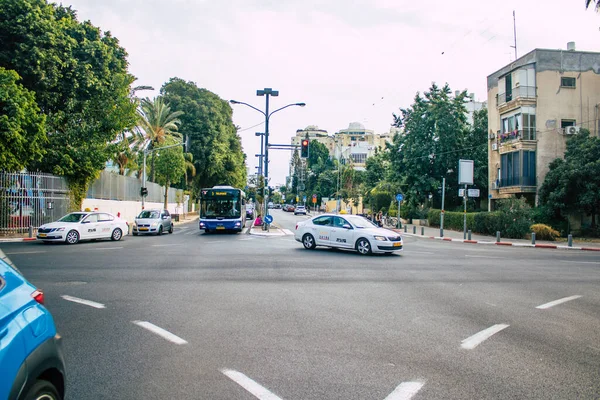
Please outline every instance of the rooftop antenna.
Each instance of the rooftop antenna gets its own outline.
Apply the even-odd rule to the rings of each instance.
[[[517,52],[517,45],[516,26],[516,19],[515,12],[513,9],[513,18],[514,36],[514,46],[509,46],[515,49],[515,61],[518,57]]]

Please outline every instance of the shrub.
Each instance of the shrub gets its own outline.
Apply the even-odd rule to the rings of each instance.
[[[543,240],[554,241],[560,236],[559,232],[555,230],[551,227],[547,225],[543,224],[535,224],[530,226],[530,230],[536,235],[536,239]]]
[[[532,222],[531,219],[531,207],[529,206],[524,198],[509,198],[507,199],[498,200],[498,212],[500,215],[500,221],[499,230],[503,237],[514,238],[524,238],[528,232]]]

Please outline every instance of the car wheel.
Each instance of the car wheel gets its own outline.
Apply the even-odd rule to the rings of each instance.
[[[61,400],[61,396],[59,395],[57,390],[53,384],[47,381],[43,380],[37,380],[33,386],[28,391],[24,398],[26,400]]]
[[[302,239],[302,242],[305,248],[308,249],[314,249],[316,246],[315,240],[313,236],[310,234],[305,234]]]
[[[366,239],[362,238],[357,241],[356,246],[356,250],[362,255],[368,255],[372,253],[370,242]]]
[[[122,237],[122,232],[120,228],[115,228],[117,229],[114,229],[111,236],[111,240],[115,241],[119,241]]]
[[[163,231],[163,229],[162,225],[160,225],[157,233],[158,236],[162,235]]]
[[[78,243],[79,239],[79,235],[77,231],[76,230],[72,230],[67,233],[65,241],[69,244],[74,244]]]
[[[173,232],[173,224],[172,223],[169,229],[168,232],[170,234],[174,233]]]

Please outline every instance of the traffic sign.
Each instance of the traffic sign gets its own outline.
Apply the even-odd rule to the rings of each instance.
[[[273,221],[273,216],[269,214],[270,215],[266,215],[264,219],[267,224],[271,224]]]
[[[480,197],[480,190],[478,189],[468,189],[468,197]]]
[[[396,196],[396,200],[398,201],[402,201],[403,199],[403,195],[401,194],[397,194]]]
[[[306,202],[307,198],[306,196],[303,196],[303,202]]]

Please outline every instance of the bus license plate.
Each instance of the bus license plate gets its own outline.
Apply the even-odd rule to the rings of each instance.
[[[215,229],[219,230],[223,230],[226,228],[223,226],[217,226],[217,228]]]

